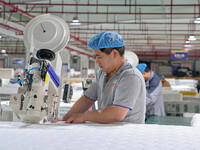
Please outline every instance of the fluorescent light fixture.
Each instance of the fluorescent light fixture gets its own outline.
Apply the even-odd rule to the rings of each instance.
[[[0,53],[5,54],[6,52],[6,50],[4,49],[0,51],[2,52]]]
[[[188,39],[189,41],[194,40],[196,40],[196,37],[194,36],[190,36]]]
[[[71,25],[81,25],[81,23],[79,21],[78,17],[73,17],[73,19]]]
[[[190,41],[186,40],[188,41],[185,41],[186,44],[190,43]]]
[[[73,17],[73,18],[72,22],[75,23],[79,22],[79,21],[78,17]]]
[[[194,23],[200,23],[200,16],[199,15],[196,19],[195,21],[194,19]]]
[[[185,45],[183,46],[188,48],[189,47],[193,47],[190,45]]]
[[[73,23],[75,22],[72,22],[71,25],[81,25],[81,23],[79,22],[75,23],[77,22]]]
[[[195,50],[190,48],[185,48],[183,50],[188,51]]]
[[[184,48],[185,49],[182,49],[186,51],[191,49],[187,48]]]
[[[1,34],[0,36],[0,40],[2,38]]]

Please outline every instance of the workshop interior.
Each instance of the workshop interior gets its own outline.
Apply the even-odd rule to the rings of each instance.
[[[200,59],[200,0],[39,0],[0,0],[0,133],[5,136],[0,136],[0,149],[31,149],[99,149],[103,150],[110,149],[171,149],[192,149],[196,150],[200,149]],[[158,74],[160,78],[168,82],[170,86],[162,86],[162,94],[164,102],[165,116],[152,116],[143,124],[126,123],[122,122],[110,124],[101,124],[89,122],[81,124],[50,123],[58,117],[63,117],[91,85],[99,68],[91,48],[87,46],[87,42],[95,35],[105,31],[113,31],[118,33],[123,37],[125,45],[125,59],[134,67],[141,63],[145,63],[152,71]],[[92,107],[87,111],[92,111]]]

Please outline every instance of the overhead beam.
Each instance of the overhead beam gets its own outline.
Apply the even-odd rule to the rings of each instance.
[[[3,25],[3,28],[0,23],[0,33],[7,35],[11,37],[17,38],[18,39],[23,40],[23,36],[22,35],[18,35],[17,36],[16,31],[12,31],[10,27],[9,26],[9,31],[5,25]],[[6,29],[7,29],[7,30],[6,31]]]
[[[16,12],[31,19],[35,17],[35,16],[29,14],[25,12],[20,9],[18,9],[18,7],[13,6],[3,1],[0,1],[0,5],[1,5],[9,9],[14,12]]]
[[[85,6],[89,7],[92,6],[90,7],[99,6],[104,6],[109,7],[113,6],[116,7],[123,6],[128,7],[132,6],[147,7],[161,7],[165,6],[167,7],[172,5],[170,4],[163,4],[165,5],[161,4],[130,4],[126,3],[122,4],[99,4],[101,3],[93,4],[89,3],[85,4],[80,4],[79,2],[78,6]],[[22,2],[24,3],[18,3],[20,2],[16,3],[14,2],[11,4],[18,5],[38,5],[49,6],[47,5],[53,6],[51,5],[56,6],[77,6],[77,4],[76,3],[72,4],[58,3],[52,3],[50,0],[49,3],[42,3],[39,1],[34,1],[34,3],[26,3]],[[173,4],[173,6],[177,6],[184,7],[189,6],[200,7],[200,4]]]

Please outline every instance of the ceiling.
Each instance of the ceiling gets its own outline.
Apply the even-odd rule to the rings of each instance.
[[[193,22],[200,14],[200,0],[42,0],[38,1],[30,0],[5,0],[0,2],[0,34],[2,37],[0,40],[0,49],[6,49],[8,55],[25,55],[25,48],[23,42],[23,31],[26,24],[33,18],[38,15],[48,13],[61,17],[67,22],[70,28],[70,40],[67,47],[70,51],[74,51],[91,56],[91,50],[86,44],[89,39],[96,34],[103,31],[115,31],[122,35],[125,41],[126,50],[133,51],[138,55],[140,59],[170,59],[170,54],[171,50],[180,50],[187,49],[189,52],[189,59],[196,59],[200,57],[200,25]],[[77,16],[80,21],[81,25],[71,25],[72,18]],[[188,44],[185,43],[192,34],[198,39],[196,41],[192,41]]]

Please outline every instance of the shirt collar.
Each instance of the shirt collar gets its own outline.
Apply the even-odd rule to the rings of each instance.
[[[153,78],[154,74],[154,72],[152,70],[151,73],[150,77],[145,83],[148,88],[149,85],[149,81]]]
[[[115,74],[116,76],[116,74],[120,74],[122,72],[127,69],[132,68],[132,66],[129,62],[125,61],[124,63],[118,70]],[[105,77],[106,75],[107,77],[107,73],[103,72]]]
[[[132,67],[130,63],[126,61],[125,61],[123,65],[120,67],[116,73],[117,74],[119,74],[125,70],[131,68]]]

